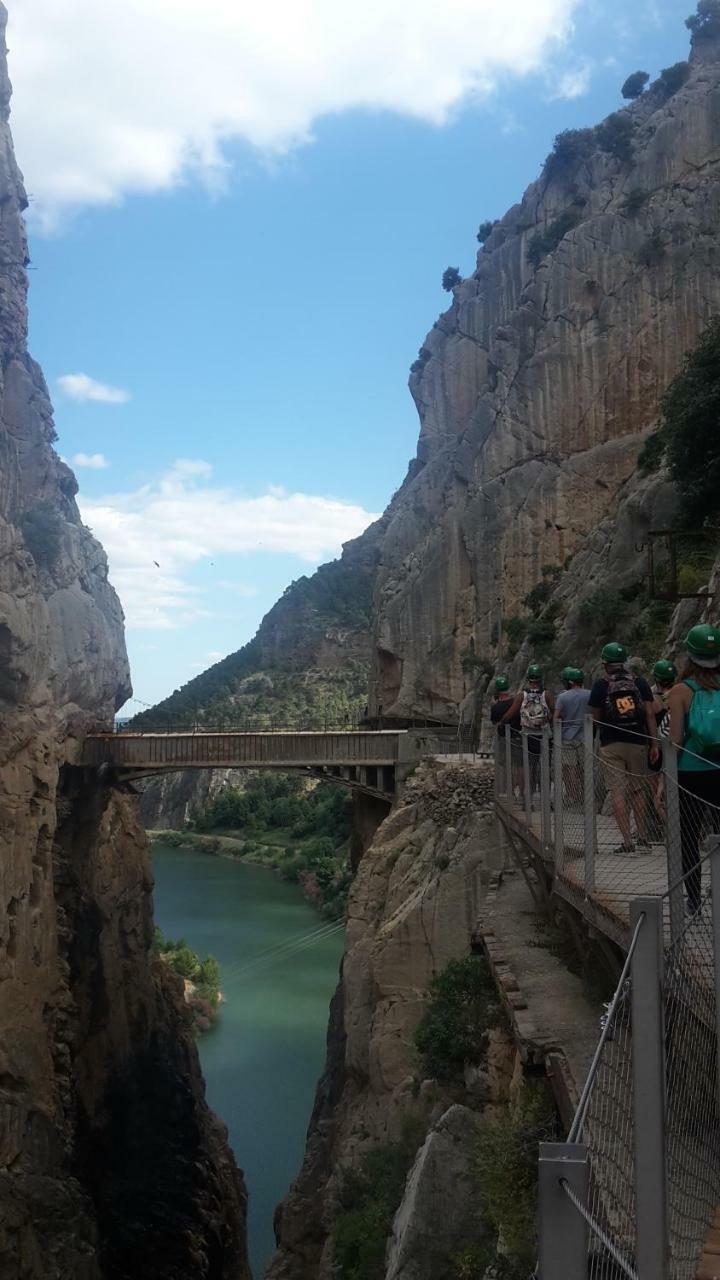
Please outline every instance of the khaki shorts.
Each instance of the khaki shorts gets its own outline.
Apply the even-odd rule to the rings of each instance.
[[[651,773],[649,766],[647,745],[637,743],[617,741],[600,747],[599,755],[604,768],[605,781],[609,791],[640,791],[646,786]]]

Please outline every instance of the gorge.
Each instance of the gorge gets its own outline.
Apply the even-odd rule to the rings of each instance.
[[[662,421],[662,396],[720,307],[720,31],[696,30],[690,56],[602,125],[560,135],[540,177],[484,237],[474,273],[453,286],[451,304],[426,336],[409,379],[421,426],[417,454],[385,513],[333,563],[294,583],[266,616],[255,638],[132,722],[140,730],[248,721],[316,727],[333,718],[404,727],[427,722],[479,730],[489,676],[503,669],[516,681],[537,656],[551,681],[570,658],[593,670],[601,643],[620,628],[641,663],[673,651],[690,621],[715,619],[720,599],[716,561],[693,600],[657,600],[648,586],[646,553],[651,531],[673,526],[680,500],[668,468],[638,469],[639,450]],[[42,374],[27,352],[25,196],[8,129],[10,83],[3,64],[0,166],[0,695],[3,718],[0,779],[3,911],[0,932],[0,1252],[9,1280],[238,1278],[249,1276],[245,1229],[247,1192],[221,1122],[209,1111],[180,985],[152,956],[153,882],[144,827],[184,828],[193,812],[246,780],[226,771],[171,773],[137,788],[78,766],[83,737],[98,723],[107,725],[131,693],[121,614],[102,550],[77,515],[75,476],[55,452],[51,407]],[[489,773],[425,760],[403,785],[391,812],[364,843],[350,890],[341,977],[330,1010],[326,1065],[317,1090],[303,1162],[276,1216],[270,1280],[481,1280],[530,1274],[533,1229],[477,1179],[478,1151],[505,1145],[525,1177],[514,1126],[523,1115],[534,1138],[555,1133],[555,1107],[484,986],[471,1061],[430,1068],[416,1036],[444,972],[485,982],[477,954],[478,922],[492,906],[509,859],[494,817]],[[601,1001],[538,928],[526,945],[589,1041]],[[164,923],[170,858],[194,859],[198,875],[269,874],[200,855],[160,851],[156,905]],[[516,919],[538,914],[518,898]]]

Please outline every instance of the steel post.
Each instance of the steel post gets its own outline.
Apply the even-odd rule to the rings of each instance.
[[[594,744],[594,720],[589,714],[584,721],[584,788],[583,792],[584,804],[584,856],[585,890],[587,896],[595,891],[596,813],[595,763]]]
[[[541,845],[544,852],[548,850],[552,840],[551,817],[551,783],[550,760],[550,727],[547,725],[543,727],[541,743],[540,774],[541,820]]]
[[[562,760],[562,726],[561,721],[555,720],[553,728],[554,741],[553,746],[554,802],[554,843],[556,872],[561,868],[564,856],[564,821],[563,816],[564,808]]]
[[[507,793],[508,802],[512,802],[514,798],[514,790],[511,730],[509,724],[505,728],[505,736],[504,736],[505,752]]]
[[[522,754],[523,788],[525,816],[528,827],[532,826],[532,797],[530,787],[530,763],[529,758],[528,735],[527,730],[522,730]]]
[[[587,1203],[589,1168],[585,1144],[565,1143],[540,1143],[538,1174],[539,1263],[538,1271],[539,1280],[588,1280],[588,1231],[586,1222],[568,1196],[562,1185],[564,1181],[583,1204]]]
[[[680,935],[684,926],[684,896],[683,892],[679,797],[677,759],[677,747],[668,739],[663,739],[663,761],[665,780],[665,798],[667,818],[666,833],[666,847],[670,916],[670,928],[671,940],[675,941]]]
[[[663,962],[663,919],[661,898],[638,898],[630,903],[630,924],[633,929],[644,915],[631,964],[632,1055],[636,1230],[636,1261],[638,1280],[668,1280],[669,1251],[665,1138],[665,1045],[662,988]]]
[[[715,834],[707,838],[710,844],[711,904],[713,940],[715,1004],[716,1042],[717,1046],[716,1071],[716,1087],[720,1091],[720,835]],[[720,1102],[720,1092],[718,1096]]]

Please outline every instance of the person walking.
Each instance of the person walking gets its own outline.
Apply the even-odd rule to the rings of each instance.
[[[654,699],[654,708],[660,741],[668,737],[670,724],[668,708],[668,695],[677,678],[677,668],[671,660],[661,659],[656,662],[653,669],[655,683],[651,686]],[[664,778],[662,756],[649,763],[651,774],[652,801],[653,806],[648,819],[648,831],[651,836],[655,835],[658,842],[662,841],[665,824],[664,797]]]
[[[507,733],[511,735],[511,761],[512,779],[509,789],[512,793],[520,780],[517,745],[519,741],[520,721],[519,714],[506,725],[502,721],[513,700],[513,696],[509,690],[509,679],[507,675],[498,675],[494,681],[494,694],[490,709],[490,717],[492,725],[496,727],[496,732],[499,742],[503,744]],[[501,766],[504,770],[505,756],[503,752],[501,758],[502,762]]]
[[[583,672],[577,668],[567,665],[560,674],[565,689],[558,695],[555,703],[554,720],[561,723],[562,767],[564,787],[568,802],[582,805],[583,787],[584,720],[588,712],[590,690],[585,688]]]
[[[525,686],[515,697],[500,723],[507,725],[519,718],[521,730],[527,733],[529,764],[529,781],[530,801],[540,781],[540,770],[542,735],[544,727],[550,723],[554,710],[554,698],[544,687],[542,668],[536,663],[531,663],[527,669]]]
[[[689,631],[685,643],[687,655],[680,681],[670,691],[668,697],[670,740],[679,748],[678,773],[682,866],[686,892],[686,909],[690,916],[700,911],[702,874],[699,858],[699,840],[704,829],[720,831],[720,628],[700,623]]]
[[[627,651],[621,643],[613,642],[604,645],[601,656],[606,675],[593,683],[588,704],[599,729],[600,758],[612,801],[613,814],[623,841],[613,852],[630,854],[636,851],[631,829],[631,810],[635,817],[638,847],[649,851],[650,845],[647,833],[647,805],[649,794],[650,761],[659,759],[653,692],[643,676],[633,676],[627,669]]]

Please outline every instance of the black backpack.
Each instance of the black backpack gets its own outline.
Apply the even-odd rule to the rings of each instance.
[[[607,676],[608,688],[605,699],[604,716],[606,722],[615,727],[638,731],[645,729],[646,723],[642,697],[636,681],[625,671]]]

